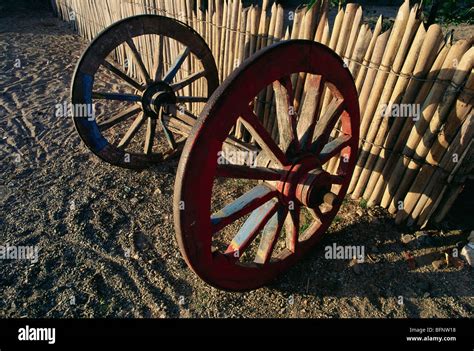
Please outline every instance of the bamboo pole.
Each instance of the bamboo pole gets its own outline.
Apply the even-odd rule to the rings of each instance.
[[[318,17],[318,13],[320,5],[320,0],[317,0],[315,4],[311,8],[307,9],[303,20],[303,24],[300,28],[299,38],[302,39],[309,40],[314,38],[316,31],[316,26]],[[293,87],[294,93],[294,107],[295,111],[299,111],[300,107],[301,97],[302,99],[303,89],[305,84],[306,74],[301,72],[298,77],[296,82],[296,86]]]
[[[257,42],[257,51],[265,47],[266,43],[267,36],[270,24],[270,21],[267,16],[267,11],[269,0],[264,0],[262,6],[262,10],[261,10],[259,26]],[[264,89],[257,95],[257,100],[255,105],[256,107],[255,111],[260,120],[263,122],[264,114],[265,103],[266,89]]]
[[[360,71],[357,77],[356,82],[356,87],[359,93],[360,93],[367,71],[369,65],[374,51],[376,42],[382,30],[383,17],[379,16],[375,27],[369,44],[360,68]]]
[[[368,46],[370,42],[371,34],[370,30],[367,24],[362,25],[356,42],[354,48],[349,65],[349,69],[355,81],[360,70],[362,61],[366,52]]]
[[[322,0],[320,6],[318,23],[317,24],[316,31],[314,37],[314,41],[322,43],[322,41],[325,29],[326,23],[328,22],[329,0]]]
[[[254,10],[254,6],[252,5],[249,7],[244,9],[244,11],[241,22],[241,28],[246,34],[241,34],[239,48],[240,46],[239,59],[239,64],[241,64],[249,55],[251,43],[252,14]],[[239,139],[245,141],[245,129],[243,125],[239,119],[237,122],[235,137]]]
[[[276,3],[273,3],[271,10],[271,16],[269,28],[268,35],[265,46],[269,46],[274,43],[274,40],[278,33],[281,38],[283,27],[283,22],[279,23],[281,25],[281,29],[276,27],[277,23],[277,16],[278,8]],[[263,124],[266,129],[269,130],[269,117],[271,110],[271,103],[273,96],[273,88],[270,84],[266,89],[264,100],[263,115]]]
[[[302,26],[304,17],[304,13],[306,8],[305,6],[298,6],[295,11],[292,29],[291,30],[291,40],[298,39],[301,26]],[[296,87],[297,81],[297,80],[299,76],[297,73],[293,73],[291,78],[293,87]]]
[[[266,126],[267,130],[271,131],[275,129],[276,121],[274,113],[275,111],[275,107],[272,103],[274,94],[272,86],[269,86],[267,92],[267,97],[266,101],[267,103],[265,107],[264,118],[264,124]],[[275,27],[274,29],[272,43],[279,42],[284,36],[284,10],[282,6],[278,5],[276,9],[276,16]],[[265,118],[268,122],[265,124]]]
[[[344,56],[347,58],[351,58],[353,53],[356,42],[361,28],[361,24],[363,15],[362,7],[359,6],[356,11],[350,32],[349,40],[346,48]]]

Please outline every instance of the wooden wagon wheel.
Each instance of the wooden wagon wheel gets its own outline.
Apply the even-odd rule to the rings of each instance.
[[[97,36],[80,59],[73,78],[71,95],[73,116],[76,127],[83,141],[95,154],[108,163],[126,168],[141,169],[179,153],[186,137],[205,103],[219,84],[216,66],[212,53],[202,38],[189,26],[170,18],[153,15],[141,15],[122,20],[110,26]],[[185,66],[190,68],[192,62],[196,71],[186,72]],[[168,58],[175,55],[172,62],[165,62],[165,53]],[[201,95],[192,95],[193,86],[195,91],[199,91]],[[121,58],[123,65],[116,64]],[[100,118],[96,116],[99,109]],[[140,53],[137,47],[142,48]]]
[[[346,193],[356,160],[359,130],[359,110],[357,92],[351,75],[339,56],[325,46],[312,41],[296,40],[275,44],[249,59],[218,88],[210,99],[187,140],[179,166],[175,187],[174,210],[175,225],[179,247],[189,267],[206,282],[218,288],[229,290],[248,290],[264,285],[290,266],[320,240],[335,216]],[[237,123],[241,123],[259,146],[258,163],[249,167],[244,164],[226,164],[219,161],[228,136]],[[273,87],[278,128],[276,142],[253,111],[253,103],[258,94],[268,87]],[[213,190],[221,182],[225,182],[224,191],[229,192],[227,182],[242,179],[253,182],[250,189],[241,196],[235,195],[233,200],[226,198],[227,205],[212,209]],[[298,114],[293,112],[293,77],[299,73],[306,73],[305,97]],[[321,96],[324,86],[333,98],[326,110],[319,114]],[[324,170],[324,165],[334,158],[340,159],[337,171],[331,174]],[[216,237],[224,232],[224,240],[216,241]]]

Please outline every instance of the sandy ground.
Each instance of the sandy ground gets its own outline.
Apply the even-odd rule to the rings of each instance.
[[[467,240],[468,228],[446,222],[443,230],[411,233],[394,225],[392,220],[380,209],[366,209],[350,201],[346,202],[321,245],[295,267],[268,287],[246,293],[231,293],[219,291],[204,284],[186,266],[179,253],[174,237],[171,203],[176,162],[139,173],[112,167],[98,160],[82,145],[70,119],[54,117],[54,105],[67,101],[73,68],[86,43],[72,32],[68,26],[46,14],[35,13],[28,16],[0,18],[0,155],[1,161],[0,206],[0,245],[37,245],[40,249],[38,262],[0,261],[0,317],[309,317],[474,317],[474,275],[471,268],[461,264],[435,268],[431,263],[443,256],[443,252]],[[324,246],[333,245],[364,245],[369,255],[365,263],[353,266],[349,260],[329,260],[324,258]],[[410,240],[401,241],[402,234],[413,234]]]

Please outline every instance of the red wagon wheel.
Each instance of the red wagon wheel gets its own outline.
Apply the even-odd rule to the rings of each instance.
[[[85,144],[101,159],[111,164],[127,168],[141,169],[180,153],[186,137],[205,103],[219,84],[216,66],[212,53],[202,38],[189,26],[170,18],[153,15],[141,15],[122,20],[110,26],[97,36],[80,59],[73,78],[71,95],[73,116],[76,128]],[[171,57],[171,62],[166,62],[166,57]]]
[[[346,193],[355,164],[358,146],[359,112],[357,93],[351,74],[339,57],[327,47],[312,41],[296,40],[275,44],[248,60],[224,82],[212,96],[187,140],[179,166],[175,187],[174,214],[178,245],[189,267],[206,282],[218,288],[229,290],[249,290],[264,285],[290,266],[320,240],[335,216]],[[235,162],[221,162],[228,135],[240,122],[258,146],[257,163]],[[253,111],[254,98],[269,87],[273,88],[277,127],[275,138]],[[294,85],[296,74],[306,74],[305,94],[299,112],[294,111]],[[224,207],[217,198],[218,205],[214,206],[215,190],[220,187],[228,203]],[[340,158],[337,170],[330,174],[324,166],[334,158]],[[248,181],[243,191],[231,192],[229,183],[238,184],[242,180]],[[323,90],[332,98],[326,109],[320,113]],[[233,200],[228,199],[229,195],[235,195]]]

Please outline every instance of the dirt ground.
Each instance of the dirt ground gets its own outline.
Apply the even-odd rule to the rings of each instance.
[[[472,269],[463,264],[435,267],[431,263],[442,258],[444,251],[463,244],[470,230],[456,222],[444,222],[442,230],[411,232],[397,226],[383,210],[376,208],[368,209],[351,201],[346,201],[324,240],[309,256],[269,286],[247,293],[223,292],[207,286],[188,269],[180,255],[174,236],[171,201],[177,161],[141,173],[115,168],[98,160],[81,143],[70,118],[54,117],[55,105],[68,100],[69,86],[75,63],[87,44],[65,24],[45,13],[0,17],[0,159],[0,245],[37,245],[40,249],[38,262],[4,260],[0,262],[0,317],[311,317],[315,318],[350,317],[474,317],[474,275]],[[324,259],[324,246],[333,245],[365,245],[368,256],[364,263],[354,265],[348,260]]]

